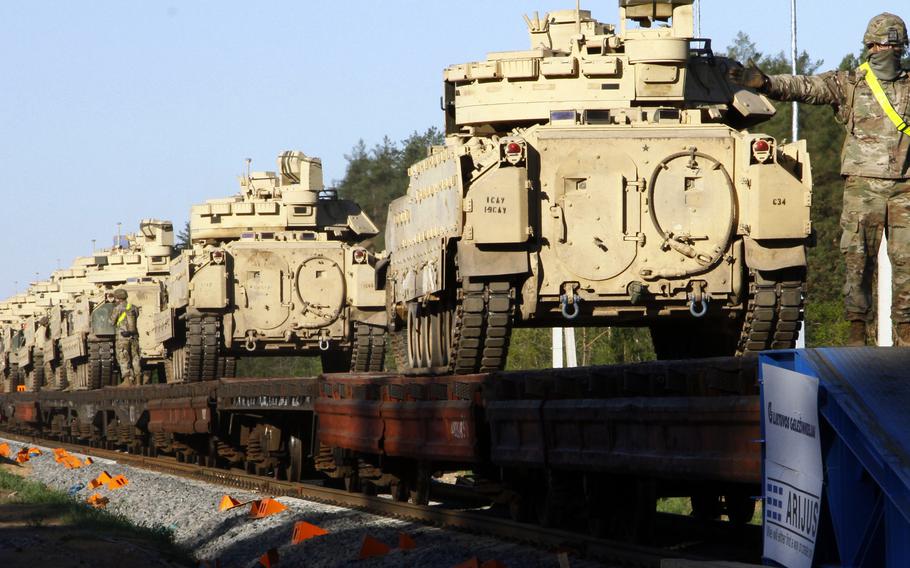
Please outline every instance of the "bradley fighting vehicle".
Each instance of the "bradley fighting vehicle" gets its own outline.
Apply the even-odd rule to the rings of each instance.
[[[20,356],[28,354],[22,352],[24,341],[23,322],[34,315],[36,310],[34,302],[26,293],[19,293],[3,301],[0,305],[0,379],[3,392],[14,392],[22,382],[19,367]]]
[[[115,329],[109,319],[114,307],[112,292],[118,287],[128,292],[128,302],[137,308],[140,352],[143,369],[148,372],[164,363],[165,348],[153,340],[153,319],[162,309],[164,298],[164,282],[174,250],[173,224],[168,221],[147,219],[140,221],[139,232],[117,237],[113,247],[95,252],[90,256],[77,258],[69,269],[55,272],[53,279],[66,299],[52,310],[49,319],[49,334],[54,346],[54,364],[51,369],[56,378],[48,384],[67,384],[75,390],[94,389],[119,383],[114,352]]]
[[[191,208],[190,230],[192,246],[173,262],[167,288],[168,308],[157,316],[155,326],[156,339],[167,346],[169,362],[166,367],[168,382],[189,382],[233,375],[237,355],[321,354],[324,371],[381,370],[385,346],[384,294],[375,290],[375,255],[355,244],[378,234],[378,229],[356,203],[341,199],[323,187],[321,161],[290,150],[278,156],[278,172],[249,172],[240,179],[241,194],[230,198],[211,200]]]
[[[408,194],[390,204],[386,240],[391,258],[386,283],[391,325],[405,333],[408,366],[466,373],[501,368],[505,361],[511,326],[648,325],[659,358],[743,354],[794,345],[802,315],[812,181],[805,141],[789,143],[741,130],[771,118],[775,110],[766,98],[727,82],[726,72],[737,63],[713,54],[708,40],[694,38],[692,0],[620,0],[620,28],[595,21],[587,10],[566,10],[526,19],[530,32],[530,50],[490,53],[485,61],[449,66],[443,76],[447,142],[411,167]]]

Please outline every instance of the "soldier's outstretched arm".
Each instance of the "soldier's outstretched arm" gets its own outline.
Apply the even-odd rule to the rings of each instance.
[[[828,72],[823,74],[811,76],[803,75],[775,75],[769,76],[761,91],[765,94],[774,99],[782,101],[793,101],[816,105],[826,105],[839,106],[844,102],[846,95],[846,79],[836,72]]]

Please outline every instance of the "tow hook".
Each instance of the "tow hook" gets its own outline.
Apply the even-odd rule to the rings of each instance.
[[[575,287],[573,287],[569,284],[563,284],[563,294],[560,295],[560,305],[562,316],[568,320],[573,320],[579,315],[581,298],[575,293]]]
[[[704,282],[693,282],[693,291],[688,294],[689,304],[689,310],[691,315],[696,318],[700,318],[706,315],[708,308],[708,304],[711,296],[704,292]]]

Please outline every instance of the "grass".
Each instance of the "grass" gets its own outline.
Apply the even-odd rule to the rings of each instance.
[[[150,544],[163,555],[178,560],[193,564],[190,554],[174,543],[172,530],[159,526],[152,527],[136,525],[125,516],[102,509],[95,509],[76,499],[62,492],[51,489],[42,484],[5,471],[0,470],[0,490],[12,493],[9,502],[33,505],[45,505],[54,513],[49,513],[47,517],[30,519],[29,525],[35,527],[46,526],[51,520],[84,532],[138,539]]]

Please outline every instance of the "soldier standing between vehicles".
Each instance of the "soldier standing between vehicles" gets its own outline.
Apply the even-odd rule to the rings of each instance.
[[[139,346],[137,325],[138,311],[136,307],[127,302],[128,294],[124,289],[119,288],[112,293],[117,305],[111,313],[111,322],[116,328],[115,350],[118,364],[123,380],[119,386],[132,386],[141,383],[141,372]]]
[[[841,174],[845,179],[840,248],[846,260],[845,305],[846,319],[851,321],[848,345],[859,346],[866,344],[867,327],[873,316],[872,283],[883,230],[887,230],[888,254],[893,266],[892,321],[896,330],[896,345],[910,346],[910,127],[910,76],[901,66],[901,58],[908,43],[907,28],[902,18],[884,12],[870,20],[863,40],[868,49],[868,61],[855,70],[829,72],[816,76],[766,75],[751,63],[748,67],[731,69],[730,77],[733,82],[756,89],[774,99],[832,106],[840,123],[848,130],[843,149]]]

